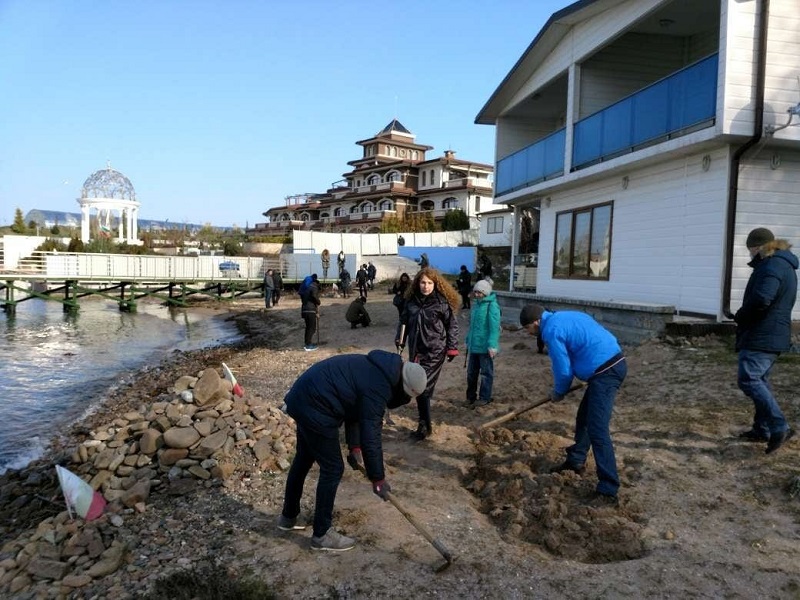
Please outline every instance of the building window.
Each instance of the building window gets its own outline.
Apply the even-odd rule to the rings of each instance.
[[[556,229],[553,274],[553,278],[596,279],[609,280],[612,214],[613,202],[559,213],[556,216]]]
[[[427,175],[426,171],[423,170],[422,173],[422,179],[421,184],[422,186],[426,186],[427,184]]]
[[[430,184],[431,186],[435,185],[435,176],[434,171],[432,168],[430,171]]]
[[[418,158],[418,153],[415,149],[411,152],[411,156],[412,160],[417,160]]]
[[[360,212],[362,213],[366,213],[373,212],[374,210],[374,205],[370,202],[366,202],[361,205]]]
[[[393,205],[392,201],[387,199],[382,201],[379,206],[380,210],[389,211],[393,210]]]
[[[401,181],[401,174],[397,171],[391,171],[387,176],[387,181],[392,182],[397,182]]]
[[[367,180],[367,185],[375,185],[380,183],[381,181],[381,177],[376,174],[372,174]]]
[[[429,200],[424,200],[426,201],[421,202],[419,206],[421,211],[430,211],[434,210],[435,207],[433,201]]]
[[[457,198],[453,197],[449,197],[442,201],[442,209],[454,209],[459,207],[459,203]]]
[[[341,207],[336,207],[334,210],[334,216],[337,217],[343,216],[343,211]]]
[[[503,226],[504,216],[496,216],[494,217],[489,217],[487,220],[487,234],[496,234],[503,233]]]

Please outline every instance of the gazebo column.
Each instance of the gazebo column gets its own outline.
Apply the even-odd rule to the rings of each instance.
[[[124,209],[121,207],[117,208],[119,218],[118,216],[119,221],[118,230],[118,235],[117,239],[119,243],[124,243],[124,217],[125,219]]]
[[[84,243],[88,243],[90,240],[90,206],[86,205],[81,205],[81,241]]]

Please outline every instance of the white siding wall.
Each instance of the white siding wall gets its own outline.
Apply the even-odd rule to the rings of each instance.
[[[764,121],[765,125],[783,126],[788,120],[787,108],[797,106],[800,101],[800,28],[800,2],[796,0],[772,0],[770,4],[770,26],[768,34],[768,60],[766,84],[766,95]],[[800,141],[800,117],[796,115],[793,119],[794,126],[782,130],[776,133],[775,138]]]
[[[511,246],[513,233],[513,210],[506,212],[501,212],[482,215],[480,226],[479,240],[481,245],[492,247],[506,247]],[[502,232],[489,234],[488,231],[488,223],[490,218],[502,218]]]
[[[553,123],[548,121],[528,119],[528,120],[506,118],[499,118],[496,127],[496,156],[498,160],[503,158],[529,145],[536,140],[552,133],[559,128]]]
[[[629,172],[629,187],[623,190],[619,176],[551,195],[551,205],[542,204],[537,292],[541,294],[600,300],[640,302],[673,305],[677,310],[713,315],[720,314],[724,233],[724,218],[727,195],[728,153],[726,146],[709,153],[712,158],[709,171],[702,171],[702,153],[667,161],[658,165]],[[608,282],[552,279],[552,267],[556,212],[614,200],[610,276]]]
[[[623,2],[573,27],[552,52],[542,61],[533,75],[520,89],[509,104],[509,107],[515,106],[550,81],[564,74],[572,63],[583,61],[609,40],[616,38],[621,32],[660,5],[666,4],[664,0],[641,0],[634,2]]]
[[[736,231],[734,246],[733,278],[732,282],[731,307],[735,311],[741,304],[744,289],[751,272],[747,264],[750,259],[745,243],[748,232],[756,227],[767,227],[779,238],[787,239],[793,246],[792,250],[796,255],[800,250],[800,202],[797,197],[800,186],[800,152],[793,153],[785,151],[774,152],[780,159],[780,165],[775,170],[770,167],[773,151],[764,151],[754,159],[744,162],[740,173]],[[793,315],[794,320],[800,319],[800,305],[796,304]]]

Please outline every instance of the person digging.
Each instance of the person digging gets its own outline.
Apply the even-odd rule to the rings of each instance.
[[[627,374],[626,360],[615,337],[586,313],[575,311],[550,312],[539,304],[528,304],[520,311],[520,325],[532,335],[541,337],[547,347],[552,366],[554,385],[549,397],[552,402],[562,401],[569,390],[574,376],[587,383],[576,417],[574,444],[567,448],[566,461],[550,470],[553,474],[570,471],[583,474],[590,447],[595,459],[598,483],[592,504],[617,506],[620,485],[609,427],[616,395]]]
[[[315,462],[320,467],[316,492],[311,549],[319,551],[345,551],[355,547],[355,540],[336,531],[332,525],[333,510],[336,493],[344,471],[344,466],[339,440],[339,427],[345,425],[345,438],[349,451],[346,462],[355,470],[364,469],[374,493],[386,501],[391,488],[385,477],[382,447],[382,425],[386,408],[394,409],[406,404],[424,391],[427,385],[427,375],[420,365],[404,361],[400,355],[380,350],[373,350],[366,355],[352,354],[331,357],[314,364],[297,379],[285,397],[286,412],[296,421],[297,429],[296,453],[288,473],[282,510],[276,526],[282,531],[303,530],[307,526],[298,522],[301,498],[306,477]]]

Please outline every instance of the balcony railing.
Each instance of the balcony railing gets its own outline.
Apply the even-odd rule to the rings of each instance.
[[[405,180],[401,180],[399,181],[392,181],[354,187],[352,191],[359,194],[396,190],[405,188],[406,186]]]
[[[492,184],[491,180],[472,177],[466,177],[464,178],[452,179],[444,183],[444,188],[455,188],[471,186],[472,187],[480,187],[491,188]]]
[[[499,195],[529,186],[552,177],[562,175],[564,168],[565,142],[565,129],[562,128],[530,145],[498,161],[495,182],[495,194]]]
[[[705,125],[712,125],[716,112],[716,97],[718,62],[718,55],[714,54],[677,72],[574,124],[573,168],[581,168],[635,150],[644,145],[668,139]]]

